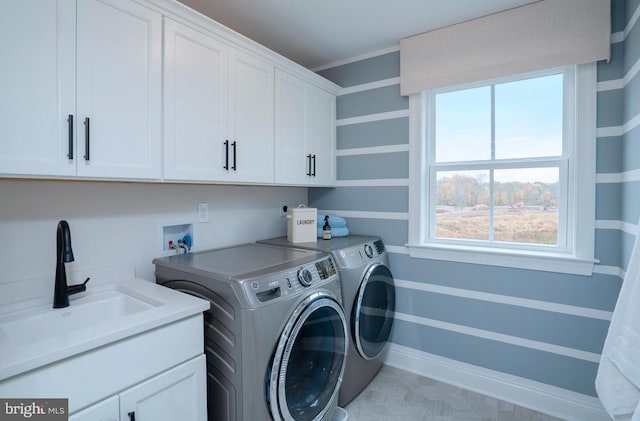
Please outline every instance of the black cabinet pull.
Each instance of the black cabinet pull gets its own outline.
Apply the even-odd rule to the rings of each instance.
[[[73,160],[74,158],[74,151],[73,142],[74,132],[73,115],[69,114],[67,119],[68,125],[68,152],[67,156],[69,160]]]
[[[316,154],[312,155],[313,163],[313,169],[312,176],[315,177],[316,175]]]
[[[232,141],[233,153],[233,164],[232,168],[235,172],[237,170],[236,161],[237,152],[237,148],[236,141],[234,141],[233,143]]]
[[[226,170],[229,170],[229,141],[227,140],[226,139],[224,143],[225,147],[225,165],[222,167]]]
[[[86,117],[84,121],[85,127],[85,152],[84,159],[87,161],[91,160],[90,159],[90,118]]]
[[[311,176],[311,154],[306,155],[307,161],[308,166],[307,167],[308,169],[306,173],[307,176]]]
[[[130,421],[135,421],[135,411],[131,411],[133,412],[129,412],[128,415],[130,419]]]

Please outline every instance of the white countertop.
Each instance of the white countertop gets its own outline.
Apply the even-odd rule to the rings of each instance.
[[[111,282],[99,281],[88,283],[86,292],[70,296],[70,307],[63,309],[53,309],[49,298],[45,304],[42,298],[15,303],[5,306],[0,315],[0,382],[11,377],[62,359],[180,320],[202,312],[209,308],[210,302],[131,276]],[[99,314],[92,315],[92,321],[90,325],[54,335],[36,332],[25,332],[15,335],[2,330],[2,320],[17,319],[16,315],[25,314],[36,311],[40,314],[49,314],[53,317],[64,316],[65,311],[72,311],[75,304],[79,306],[84,302],[100,294],[106,297],[122,294],[149,304],[148,308],[120,317],[102,320]],[[70,280],[69,284],[75,283]]]

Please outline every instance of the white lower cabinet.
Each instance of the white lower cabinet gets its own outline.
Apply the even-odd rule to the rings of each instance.
[[[116,395],[98,403],[69,417],[69,421],[117,421],[120,419],[119,406],[119,397]]]
[[[206,421],[206,398],[205,357],[202,355],[119,393],[71,416],[69,421],[173,421],[177,420],[190,421]]]
[[[201,355],[193,360],[174,368],[119,394],[120,398],[120,421],[172,421],[176,420],[193,421],[206,421],[206,369],[205,356]]]

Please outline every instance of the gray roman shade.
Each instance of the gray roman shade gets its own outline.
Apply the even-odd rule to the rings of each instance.
[[[610,0],[542,0],[534,3],[406,38],[400,41],[401,69],[401,94],[408,95],[430,89],[445,87],[573,64],[580,64],[610,58]]]

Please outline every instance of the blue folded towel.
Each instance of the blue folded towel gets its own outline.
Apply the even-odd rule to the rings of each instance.
[[[329,221],[328,219],[329,225],[333,228],[339,228],[346,227],[346,220],[343,218],[339,216],[335,215],[328,215],[329,217]],[[319,214],[317,218],[317,226],[321,228],[323,227],[325,222],[324,219],[326,215],[320,214]]]
[[[345,237],[349,235],[349,231],[347,227],[343,227],[333,228],[332,226],[331,231],[332,238],[337,237]],[[321,227],[317,228],[317,238],[322,238],[323,234],[322,236],[323,231]]]

